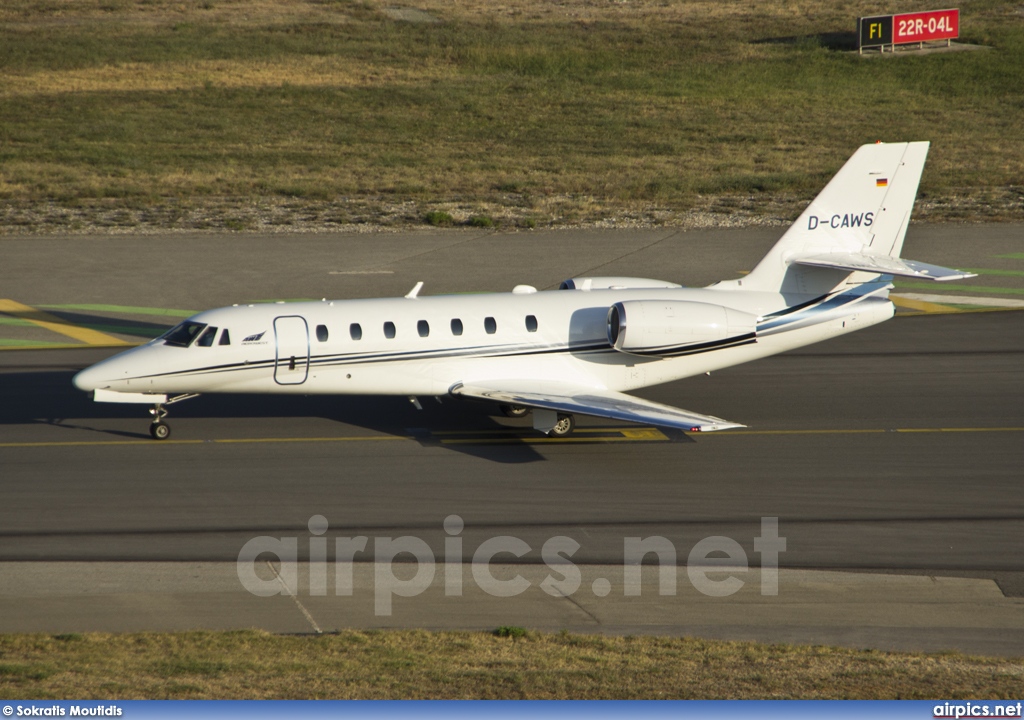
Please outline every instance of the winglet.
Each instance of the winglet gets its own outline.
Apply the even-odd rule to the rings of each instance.
[[[418,297],[418,293],[422,288],[424,284],[423,280],[416,283],[416,284],[410,292],[404,296],[407,299],[414,299]]]

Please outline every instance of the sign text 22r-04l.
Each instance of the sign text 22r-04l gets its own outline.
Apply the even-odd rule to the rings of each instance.
[[[859,18],[858,47],[862,49],[868,47],[881,47],[940,40],[950,40],[959,37],[959,9],[947,9],[943,10]]]
[[[894,36],[892,41],[896,44],[951,39],[958,37],[959,33],[959,11],[955,9],[944,10],[894,15]]]

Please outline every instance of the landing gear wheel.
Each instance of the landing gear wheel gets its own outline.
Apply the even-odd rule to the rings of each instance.
[[[554,427],[550,430],[549,435],[553,437],[560,438],[569,436],[573,432],[575,425],[575,420],[573,415],[569,414],[559,414],[557,422]]]
[[[521,418],[531,414],[531,408],[520,405],[513,405],[503,404],[498,407],[506,417],[513,418]]]
[[[153,438],[157,440],[166,440],[171,434],[170,427],[164,422],[164,418],[169,414],[165,406],[193,398],[198,397],[198,393],[184,393],[155,404],[148,411],[153,418],[150,428],[150,433]]]

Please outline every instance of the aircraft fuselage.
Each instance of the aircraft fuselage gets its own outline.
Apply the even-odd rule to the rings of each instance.
[[[226,307],[199,313],[187,321],[200,325],[187,348],[158,339],[99,363],[75,378],[81,389],[102,388],[123,393],[256,393],[445,395],[455,384],[524,377],[622,391],[662,383],[724,368],[806,345],[891,318],[891,302],[866,291],[852,294],[836,309],[791,314],[789,332],[759,331],[753,341],[731,346],[698,347],[677,357],[636,356],[616,350],[609,342],[608,315],[612,303],[645,300],[715,304],[760,317],[759,327],[766,326],[772,313],[795,304],[793,298],[771,293],[684,289],[644,289],[576,290],[266,304]]]

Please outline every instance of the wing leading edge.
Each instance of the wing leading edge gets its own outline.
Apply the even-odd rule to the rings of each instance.
[[[646,423],[685,430],[706,432],[745,427],[713,416],[704,415],[645,400],[622,393],[560,383],[523,380],[510,380],[455,385],[451,390],[452,394],[514,405],[521,405],[567,413],[577,413],[631,422]]]

